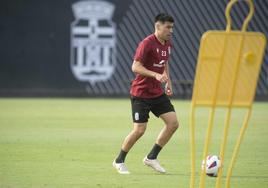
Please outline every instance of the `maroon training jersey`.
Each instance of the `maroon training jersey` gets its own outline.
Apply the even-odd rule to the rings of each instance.
[[[151,34],[142,41],[140,43],[136,51],[134,58],[135,61],[137,61],[141,62],[146,69],[162,74],[164,72],[165,66],[167,62],[170,55],[171,47],[171,42],[167,41],[164,45],[160,43],[154,34]],[[154,98],[159,96],[163,94],[164,92],[162,88],[161,83],[154,78],[143,76],[137,73],[135,78],[132,82],[130,93],[133,97],[134,96],[142,98]]]

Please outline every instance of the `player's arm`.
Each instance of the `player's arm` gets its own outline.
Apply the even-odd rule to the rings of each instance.
[[[171,83],[170,75],[169,70],[169,63],[168,61],[165,65],[164,73],[166,74],[168,78],[168,82]]]
[[[147,77],[151,77],[156,79],[162,83],[164,83],[168,81],[168,78],[166,74],[160,74],[153,71],[151,71],[147,69],[143,66],[141,62],[137,61],[134,60],[133,64],[132,65],[132,70],[133,72]]]
[[[168,79],[167,82],[165,86],[165,93],[169,96],[173,95],[172,83],[170,78],[169,69],[169,62],[167,62],[165,66],[164,75],[165,73]]]

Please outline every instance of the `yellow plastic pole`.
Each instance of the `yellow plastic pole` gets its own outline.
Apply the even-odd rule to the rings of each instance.
[[[231,114],[232,110],[233,99],[235,91],[235,87],[238,73],[240,63],[237,63],[235,68],[234,77],[231,84],[231,94],[229,99],[229,103],[227,108],[227,115],[225,121],[223,136],[223,139],[221,144],[220,157],[223,166],[224,160],[224,156],[228,134],[229,127]],[[222,168],[220,168],[216,183],[216,187],[219,188],[220,188],[222,173]],[[236,61],[236,62],[240,62],[241,57],[241,53],[243,44],[243,37],[241,41],[240,40],[239,51],[239,55],[237,60]]]
[[[216,187],[219,188],[221,187],[222,171],[223,170],[224,158],[225,151],[228,135],[230,123],[231,116],[232,112],[232,108],[230,107],[228,107],[224,125],[223,138],[221,145],[220,154],[221,166],[219,170],[218,175],[216,182]]]
[[[231,95],[229,101],[227,113],[227,116],[225,122],[223,135],[223,139],[221,145],[220,156],[222,164],[223,166],[224,160],[224,156],[228,135],[230,120],[231,113],[232,111],[232,107],[235,90],[236,80],[237,82],[237,77],[239,69],[239,66],[241,62],[242,55],[241,55],[244,39],[244,37],[243,36],[239,46],[239,54],[238,58],[236,62],[239,62],[236,64],[234,78],[232,81],[231,90]],[[247,28],[247,26],[254,13],[254,9],[253,4],[251,0],[247,0],[248,3],[250,8],[250,11],[248,15],[243,24],[242,31],[245,32]],[[227,26],[226,30],[230,32],[231,26],[231,22],[230,11],[232,7],[233,4],[237,2],[237,0],[235,0],[228,4],[229,5],[231,6],[227,6],[226,10]],[[222,169],[223,171],[222,166],[219,170],[219,171],[216,183],[216,188],[220,188],[221,187]],[[231,164],[234,165],[234,162]]]
[[[213,106],[210,111],[209,118],[208,126],[206,136],[204,148],[203,155],[202,159],[205,161],[206,159],[207,154],[208,156],[208,151],[210,143],[211,138],[211,134],[213,127],[215,112],[215,106]],[[200,186],[200,188],[204,188],[205,186],[205,177],[206,175],[205,170],[206,172],[205,168],[201,169]]]
[[[195,186],[195,169],[196,171],[195,162],[196,157],[195,154],[196,151],[195,146],[195,120],[196,100],[195,98],[196,94],[194,89],[193,93],[191,106],[190,113],[190,139],[191,157],[191,171],[190,184],[190,188],[194,188]],[[197,64],[196,72],[198,73],[200,68]],[[194,87],[198,87],[199,83],[195,81],[194,85],[196,86]],[[200,48],[203,48],[203,44],[201,44]],[[199,73],[198,75],[197,73],[196,77],[200,77]]]
[[[227,20],[227,24],[226,31],[229,32],[231,31],[231,26],[232,22],[230,14],[231,9],[234,4],[238,2],[238,0],[231,0],[228,4],[226,8],[225,15]],[[252,18],[254,13],[254,6],[252,0],[246,0],[246,1],[248,4],[250,8],[250,9],[249,13],[244,22],[242,27],[242,31],[245,32],[247,28],[249,22]]]
[[[195,107],[193,103],[191,104],[190,121],[190,136],[191,144],[190,142],[191,146],[191,173],[190,184],[190,188],[194,188],[195,186],[195,168],[196,170],[195,163],[195,157],[196,159],[195,152]]]
[[[249,22],[252,18],[254,13],[254,7],[253,0],[247,0],[247,2],[249,6],[250,10],[248,15],[245,20],[242,27],[242,31],[245,32],[247,28]]]
[[[240,42],[238,53],[239,52],[238,60],[237,58],[236,62],[238,62],[235,67],[234,77],[231,84],[231,94],[229,100],[227,115],[224,127],[223,140],[221,146],[220,156],[222,164],[224,163],[224,153],[225,151],[228,134],[229,125],[230,121],[231,111],[232,113],[232,107],[235,90],[236,83],[239,69],[241,61],[242,56],[241,54],[244,41],[244,37],[243,36]],[[216,187],[218,188],[220,187],[222,172],[222,168],[220,168],[218,176],[216,183]]]
[[[217,71],[216,84],[216,85],[213,96],[211,109],[210,112],[208,126],[206,136],[205,143],[204,147],[202,160],[206,161],[206,156],[208,155],[208,151],[210,142],[214,119],[215,113],[215,109],[217,98],[218,91],[219,85],[219,81],[221,76],[222,70],[222,68],[226,46],[227,41],[225,36],[223,47],[223,51],[220,58],[220,65]],[[205,177],[206,173],[205,172],[205,167],[203,170],[201,167],[201,175],[199,185],[200,188],[204,188],[205,186]]]
[[[233,167],[237,157],[240,147],[241,143],[243,138],[248,125],[248,122],[252,112],[252,107],[249,107],[249,108],[244,121],[243,124],[242,128],[241,128],[239,136],[237,140],[236,144],[232,157],[228,170],[227,174],[226,183],[226,188],[230,188],[230,180],[232,173]]]

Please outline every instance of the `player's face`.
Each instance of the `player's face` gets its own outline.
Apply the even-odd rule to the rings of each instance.
[[[158,28],[159,33],[162,39],[163,38],[165,40],[169,40],[173,32],[174,24],[175,23],[169,22],[163,22],[165,23],[160,23],[159,27]]]

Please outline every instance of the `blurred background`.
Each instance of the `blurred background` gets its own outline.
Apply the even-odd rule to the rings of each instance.
[[[173,39],[174,48],[172,52],[170,63],[175,97],[182,98],[190,98],[192,90],[200,39],[203,33],[208,30],[224,30],[226,25],[225,18],[225,9],[229,0],[140,0],[74,1],[70,0],[60,1],[48,0],[44,1],[28,0],[2,0],[0,8],[0,53],[1,57],[0,64],[0,96],[5,97],[41,97],[45,96],[52,97],[128,97],[130,84],[135,75],[131,72],[132,58],[139,42],[154,30],[153,26],[154,16],[160,12],[167,12],[175,17],[175,27]],[[268,0],[254,0],[255,8],[255,14],[249,24],[248,31],[262,31],[267,37],[268,31]],[[257,88],[256,98],[260,100],[268,99],[268,55],[266,47],[265,55]],[[233,29],[240,29],[244,19],[249,11],[246,2],[240,1],[231,11],[233,22]]]

